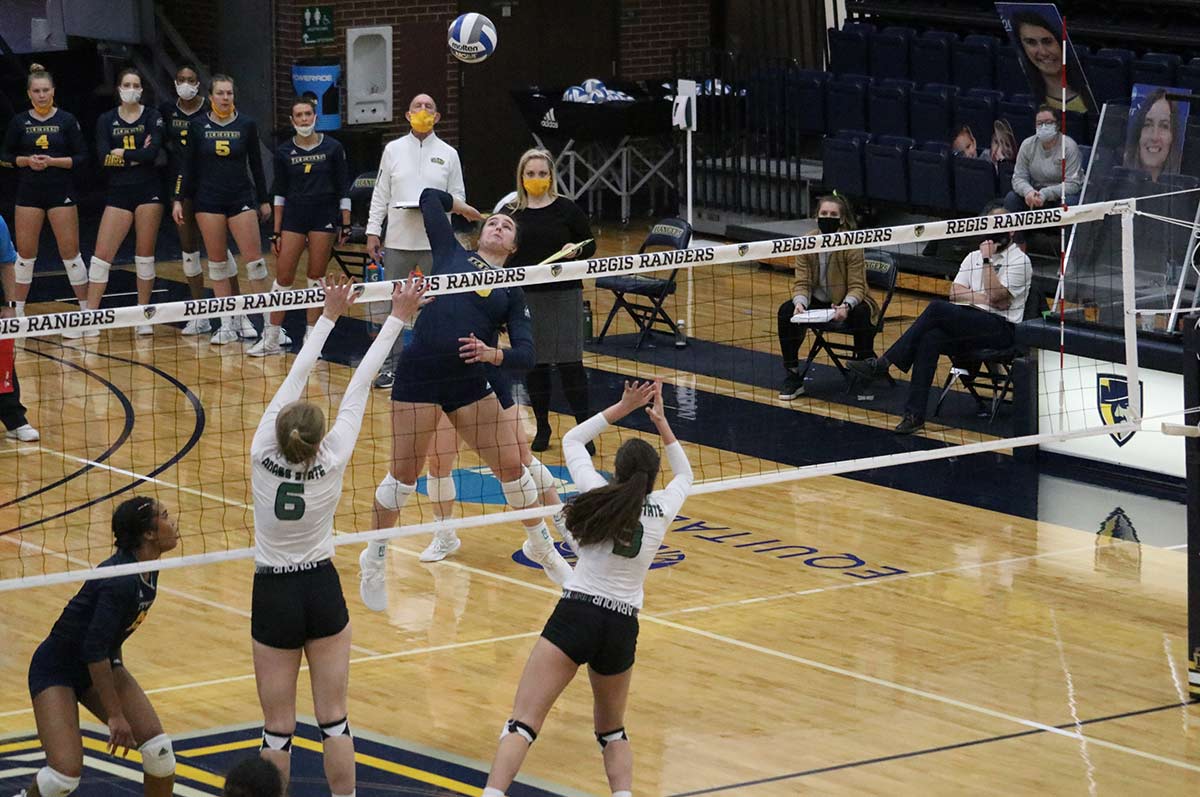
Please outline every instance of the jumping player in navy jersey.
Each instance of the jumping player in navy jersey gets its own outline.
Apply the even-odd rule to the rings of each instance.
[[[144,306],[150,303],[155,277],[155,249],[165,196],[155,161],[163,144],[163,122],[157,110],[141,104],[142,90],[141,74],[135,69],[127,68],[118,75],[119,106],[101,115],[96,126],[96,151],[108,180],[107,198],[89,268],[88,304],[91,309],[98,308],[107,285],[112,261],[132,225],[136,237],[135,258],[138,303]],[[153,334],[151,325],[139,325],[135,330],[138,335]]]
[[[183,223],[183,201],[190,198],[209,259],[209,274],[217,297],[232,296],[227,262],[214,259],[227,251],[227,234],[231,232],[243,257],[247,259],[246,269],[254,291],[264,293],[270,288],[269,275],[262,254],[258,222],[267,220],[271,213],[263,169],[257,127],[253,120],[240,115],[234,106],[234,84],[231,77],[216,74],[211,80],[209,112],[191,123],[187,134],[188,142],[173,209],[173,219],[177,225]],[[227,344],[241,337],[254,338],[258,334],[244,314],[222,318],[222,327],[211,337],[212,344]]]
[[[79,786],[84,756],[77,704],[81,704],[109,727],[109,753],[136,748],[141,753],[146,797],[166,797],[171,794],[176,767],[172,744],[146,694],[123,663],[122,645],[146,617],[156,597],[158,571],[147,571],[88,581],[73,597],[31,659],[28,681],[38,733],[46,761],[24,794],[28,797],[66,797]],[[176,547],[179,538],[176,523],[164,505],[144,495],[124,501],[114,512],[111,524],[118,552],[100,564],[100,568],[154,560]]]
[[[274,232],[271,238],[276,258],[276,277],[271,291],[292,290],[299,258],[308,244],[307,280],[310,286],[325,277],[335,239],[342,244],[349,238],[351,203],[348,195],[349,179],[345,153],[340,143],[327,135],[315,132],[316,102],[304,97],[293,102],[291,118],[295,134],[277,148],[274,159]],[[280,328],[285,313],[276,311],[267,319],[261,340],[246,352],[251,356],[264,356],[283,353]],[[307,337],[321,312],[321,308],[315,307],[307,310]]]
[[[70,283],[82,309],[87,309],[87,268],[80,254],[76,188],[71,175],[86,161],[86,145],[78,121],[69,113],[54,106],[55,87],[52,76],[39,64],[31,64],[26,90],[33,107],[13,117],[8,126],[0,161],[18,170],[18,186],[14,219],[14,232],[18,255],[14,270],[16,283],[13,298],[17,315],[22,317],[32,281],[42,227],[48,217]],[[64,332],[63,337],[78,338],[82,333]]]
[[[534,361],[534,348],[523,293],[519,288],[481,287],[478,291],[443,295],[418,316],[412,339],[401,354],[392,391],[392,457],[390,468],[376,491],[374,507],[375,528],[394,526],[405,501],[415,490],[438,419],[438,409],[446,413],[461,438],[479,453],[500,483],[507,501],[516,510],[536,505],[538,490],[530,472],[524,467],[512,424],[503,422],[502,407],[489,380],[489,365],[511,371],[529,370]],[[474,275],[482,271],[500,269],[518,246],[517,224],[506,214],[494,214],[483,224],[477,251],[467,251],[456,241],[446,212],[455,212],[475,222],[482,218],[477,210],[443,191],[426,187],[419,202],[433,255],[433,275]],[[360,557],[360,594],[367,607],[380,612],[387,607],[386,540],[369,544]],[[543,519],[524,521],[528,538],[523,547],[526,555],[543,566],[551,579],[561,584],[572,571],[554,547]],[[506,326],[512,348],[496,348],[500,326]]]

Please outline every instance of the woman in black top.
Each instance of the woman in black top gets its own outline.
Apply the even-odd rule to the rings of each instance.
[[[27,81],[27,93],[34,107],[15,116],[10,120],[0,160],[18,169],[18,186],[14,219],[14,233],[18,254],[14,269],[16,283],[13,296],[17,316],[22,316],[32,281],[43,222],[49,219],[68,278],[82,309],[87,309],[87,268],[80,254],[77,205],[77,196],[71,174],[86,161],[86,146],[78,121],[69,113],[54,106],[55,87],[52,76],[39,64],[33,63]],[[79,333],[64,333],[64,337],[80,337]]]
[[[262,162],[257,126],[254,121],[238,113],[234,104],[234,84],[231,77],[216,74],[211,80],[209,112],[190,123],[186,153],[174,203],[173,218],[177,225],[183,224],[183,201],[191,198],[196,219],[209,257],[209,274],[217,297],[233,295],[226,260],[215,260],[227,251],[228,233],[232,233],[241,254],[247,261],[247,273],[256,292],[265,293],[270,289],[269,275],[263,258],[258,222],[267,220],[271,214]],[[241,337],[258,337],[245,314],[222,318],[222,327],[210,339],[213,344],[231,343]]]
[[[526,297],[532,319],[537,363],[525,378],[538,429],[530,447],[535,452],[547,450],[551,435],[549,412],[551,389],[550,375],[552,367],[557,370],[567,399],[576,421],[581,423],[589,418],[587,375],[582,363],[582,283],[578,281],[535,285],[526,287]],[[558,196],[552,155],[541,149],[530,149],[521,156],[517,172],[517,200],[512,214],[521,227],[521,249],[510,259],[509,266],[522,266],[536,264],[563,250],[566,245],[589,241],[563,255],[568,258],[590,258],[596,250],[587,216],[569,199]]]
[[[166,797],[172,793],[175,765],[172,745],[144,691],[122,663],[122,643],[142,624],[156,597],[158,572],[153,570],[87,581],[66,606],[47,637],[35,651],[29,669],[28,682],[39,739],[45,754],[45,764],[37,774],[29,794],[66,795],[79,786],[84,757],[77,704],[82,704],[109,728],[109,753],[137,748],[142,756],[144,792],[149,797]],[[165,506],[156,500],[142,495],[123,502],[113,514],[112,527],[118,552],[101,563],[100,568],[154,560],[177,546],[179,538],[176,523]]]
[[[155,248],[162,216],[164,192],[155,164],[163,139],[163,120],[156,109],[141,104],[142,80],[137,69],[126,68],[118,76],[119,106],[101,115],[96,126],[96,150],[108,180],[107,198],[89,268],[88,304],[93,309],[98,308],[107,285],[112,261],[132,225],[136,236],[135,258],[138,304],[149,305],[155,278]],[[152,334],[153,328],[147,324],[136,327],[137,335]]]

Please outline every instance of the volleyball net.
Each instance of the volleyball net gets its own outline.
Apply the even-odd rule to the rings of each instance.
[[[898,466],[1084,440],[1102,447],[1126,446],[1133,435],[1155,435],[1158,422],[1182,420],[1182,395],[1147,412],[1139,386],[1136,201],[1116,200],[1062,208],[733,244],[694,244],[688,249],[617,255],[537,266],[425,277],[434,296],[583,279],[591,318],[584,348],[592,413],[616,401],[626,379],[663,379],[668,415],[692,462],[699,494]],[[281,292],[0,319],[0,342],[13,341],[23,400],[42,438],[34,443],[8,439],[0,457],[0,590],[97,577],[96,566],[112,552],[111,513],[116,503],[137,493],[165,501],[180,518],[180,548],[148,570],[250,558],[253,541],[249,445],[263,411],[288,371],[292,356],[250,358],[242,342],[222,346],[178,333],[184,322],[322,306],[322,287]],[[807,326],[796,371],[787,371],[779,354],[783,307],[792,295],[794,257],[835,253],[865,249],[871,301],[883,314],[869,347],[881,355],[923,316],[956,275],[911,276],[905,267],[932,254],[953,265],[978,248],[980,238],[1022,233],[1057,240],[1061,226],[1089,232],[1088,257],[1107,266],[1060,277],[1056,258],[1038,258],[1022,317],[1041,328],[1042,341],[1021,342],[1007,351],[977,352],[964,340],[942,339],[956,356],[940,357],[926,406],[925,429],[913,436],[892,434],[908,401],[912,375],[895,369],[871,382],[843,369],[856,352],[846,330]],[[451,519],[435,522],[423,476],[396,529],[372,529],[372,498],[391,461],[392,425],[389,391],[375,390],[369,402],[335,522],[339,545],[386,537],[427,535],[441,524],[459,528],[515,522],[554,509],[507,510],[499,483],[471,450],[460,444],[454,473],[458,505]],[[370,342],[369,302],[387,300],[391,283],[368,283],[327,343],[305,394],[332,418],[350,377]],[[560,439],[576,420],[555,384],[550,449],[538,455],[556,478],[564,501],[573,493]],[[1058,325],[1104,324],[1122,343],[1084,359],[1060,352]],[[631,436],[653,437],[649,420],[637,412],[598,439],[597,467],[610,472],[617,447]],[[788,401],[780,400],[781,384],[798,375],[805,389]],[[285,323],[298,348],[305,327],[301,311]],[[1104,319],[1079,297],[1103,296]],[[661,304],[661,311],[631,311],[622,303]],[[100,334],[69,341],[58,334],[71,329]],[[522,405],[522,423],[533,438],[533,419]],[[817,337],[832,345],[808,356]],[[133,333],[143,325],[153,326],[153,336]]]

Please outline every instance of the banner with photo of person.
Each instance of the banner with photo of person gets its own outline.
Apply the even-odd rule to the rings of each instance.
[[[1062,18],[1056,6],[1049,3],[994,3],[1001,21],[1017,54],[1035,101],[1035,108],[1045,104],[1057,111],[1063,110],[1062,64],[1064,41],[1067,55],[1066,111],[1081,113],[1097,112],[1099,107],[1088,84],[1078,57],[1068,36],[1064,38]]]
[[[1125,168],[1138,170],[1146,174],[1156,184],[1165,175],[1180,174],[1190,106],[1191,91],[1184,89],[1135,83],[1132,92],[1126,130],[1123,164]]]

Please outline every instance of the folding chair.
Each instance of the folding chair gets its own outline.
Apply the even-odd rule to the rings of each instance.
[[[800,375],[805,376],[818,354],[825,352],[835,366],[847,381],[847,393],[853,388],[856,378],[844,365],[844,361],[852,359],[855,351],[852,341],[853,330],[846,322],[831,322],[823,324],[810,325],[809,329],[813,334],[814,338]],[[875,336],[882,333],[887,310],[894,295],[898,269],[890,253],[879,250],[866,250],[865,255],[866,274],[868,290],[874,290],[883,293],[878,320],[874,326]],[[841,340],[831,340],[826,336],[832,334],[843,336]],[[890,384],[895,384],[894,378],[888,373],[887,378]],[[850,337],[850,342],[846,342],[845,337]]]
[[[634,321],[640,332],[635,349],[639,349],[652,330],[678,336],[677,324],[663,308],[664,301],[676,292],[676,275],[679,269],[674,269],[666,279],[640,276],[601,277],[596,280],[597,287],[611,291],[614,296],[614,303],[597,338],[601,342],[619,311],[623,309]],[[652,247],[667,249],[687,249],[692,235],[692,228],[687,222],[677,218],[666,218],[656,223],[638,251],[639,255]]]
[[[365,246],[367,240],[366,227],[370,203],[376,180],[376,172],[361,173],[353,182],[349,194],[351,202],[351,233],[346,243]],[[366,251],[358,249],[333,249],[332,256],[347,276],[363,279],[366,266],[371,257]]]

